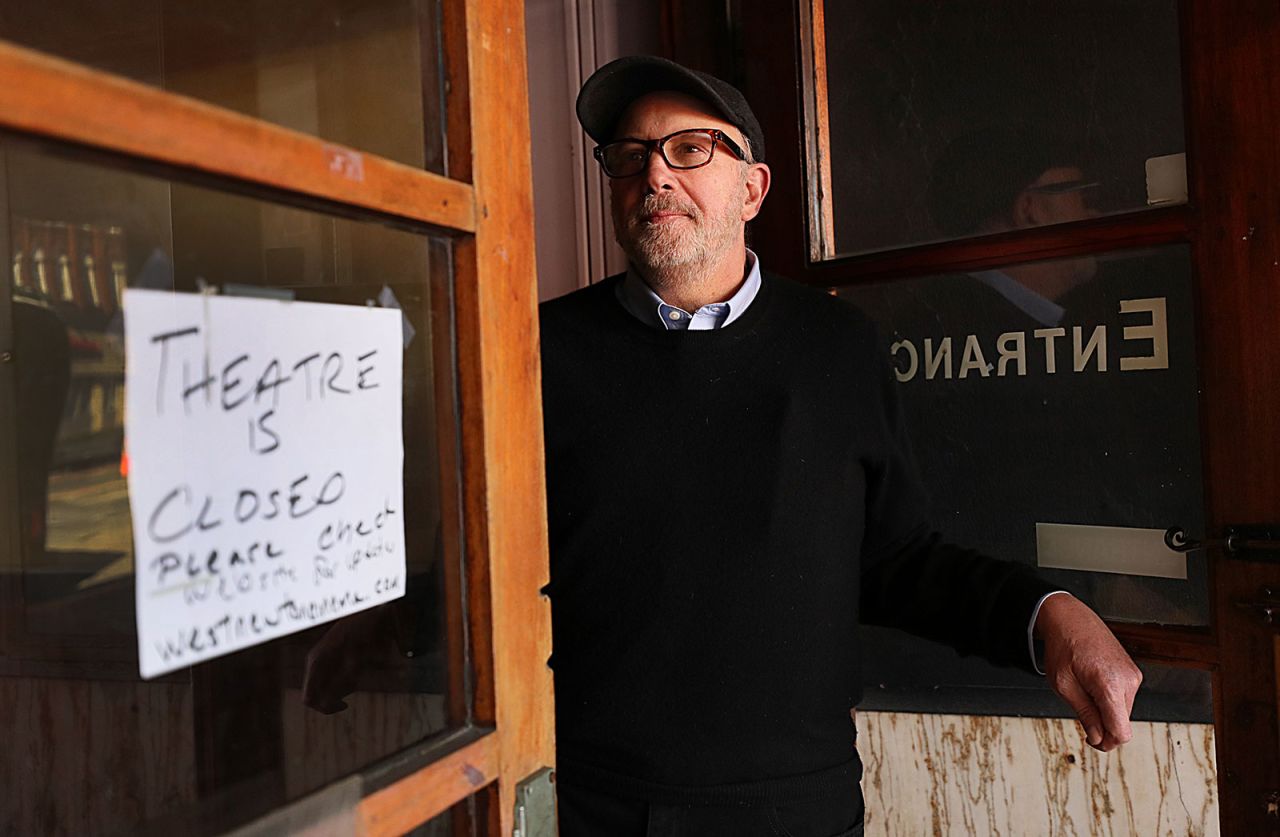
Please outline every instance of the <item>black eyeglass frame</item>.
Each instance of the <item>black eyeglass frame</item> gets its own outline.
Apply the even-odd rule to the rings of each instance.
[[[1075,179],[1066,181],[1054,182],[1044,184],[1027,186],[1024,191],[1046,194],[1063,194],[1081,191],[1101,187],[1103,182],[1095,180]]]
[[[690,128],[677,131],[660,138],[647,140],[638,138],[626,137],[607,143],[595,146],[593,155],[606,175],[613,179],[633,177],[642,173],[647,169],[652,152],[657,149],[666,165],[673,170],[692,170],[708,165],[714,158],[717,145],[722,144],[741,161],[747,161],[746,154],[740,146],[721,130],[712,128]],[[700,133],[709,135],[713,142],[706,160],[691,166],[681,166],[673,164],[667,156],[665,147],[667,142],[675,137],[687,133]],[[604,160],[604,149],[623,143],[634,143],[645,147],[646,156],[637,171],[630,174],[618,175],[611,173]]]

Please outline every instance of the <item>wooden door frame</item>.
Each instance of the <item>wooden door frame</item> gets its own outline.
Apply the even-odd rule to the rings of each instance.
[[[398,834],[428,820],[474,794],[481,794],[488,833],[510,833],[518,782],[554,762],[550,611],[540,591],[548,579],[541,404],[523,6],[514,0],[442,0],[444,63],[449,82],[446,109],[450,177],[441,176],[2,41],[0,47],[0,129],[110,159],[228,188],[263,192],[339,214],[373,216],[453,238],[458,409],[461,435],[462,523],[465,575],[450,585],[465,602],[470,640],[470,723],[360,772],[363,788],[354,815],[364,834]],[[304,810],[311,796],[281,810]]]
[[[1201,410],[1208,526],[1214,535],[1233,524],[1280,522],[1280,448],[1274,433],[1280,425],[1280,358],[1269,348],[1277,336],[1276,312],[1280,307],[1280,124],[1273,107],[1280,90],[1280,7],[1266,0],[1245,0],[1225,6],[1205,0],[1183,1],[1185,99],[1187,103],[1189,182],[1193,199],[1192,254],[1199,280],[1197,302],[1202,389]],[[1257,599],[1259,587],[1280,583],[1280,565],[1224,559],[1219,553],[1211,563],[1211,589],[1219,667],[1215,684],[1217,752],[1223,835],[1256,835],[1280,831],[1280,723],[1276,720],[1280,643],[1276,634],[1234,603]]]
[[[1227,8],[1210,0],[1180,0],[1190,202],[1184,206],[850,257],[823,259],[820,234],[827,222],[807,191],[808,172],[818,172],[818,189],[823,185],[824,149],[807,144],[803,119],[814,98],[813,79],[822,72],[806,57],[801,34],[812,22],[808,0],[796,0],[788,16],[767,0],[737,0],[725,9],[679,0],[664,0],[664,19],[688,24],[667,30],[667,56],[734,81],[747,93],[768,136],[774,188],[752,230],[753,246],[776,271],[816,286],[831,287],[985,268],[1008,263],[1169,244],[1189,244],[1195,273],[1208,536],[1220,535],[1227,525],[1280,523],[1280,447],[1273,438],[1280,423],[1280,357],[1273,349],[1280,295],[1280,124],[1272,108],[1280,92],[1280,7],[1267,0],[1244,0]],[[1211,628],[1111,625],[1134,657],[1209,670],[1213,675],[1221,822],[1224,835],[1253,835],[1280,831],[1280,725],[1277,721],[1280,639],[1235,602],[1256,600],[1260,586],[1280,589],[1280,566],[1227,559],[1216,553],[1210,559]],[[1259,758],[1259,742],[1267,742],[1266,758]],[[723,45],[737,45],[727,57]],[[750,95],[766,89],[776,95]]]

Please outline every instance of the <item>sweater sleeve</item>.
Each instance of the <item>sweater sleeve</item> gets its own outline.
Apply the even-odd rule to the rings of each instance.
[[[1036,671],[1027,646],[1027,627],[1039,600],[1056,589],[1026,565],[997,559],[944,542],[927,524],[927,498],[916,467],[888,359],[874,350],[878,386],[873,424],[877,443],[865,459],[867,475],[866,525],[861,558],[861,621],[896,628],[951,646],[964,655],[978,654],[994,663]]]

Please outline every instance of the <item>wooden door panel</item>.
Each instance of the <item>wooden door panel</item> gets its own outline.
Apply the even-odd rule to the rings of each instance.
[[[519,3],[449,0],[441,5],[440,40],[422,35],[425,59],[440,61],[445,139],[431,141],[447,150],[446,177],[12,44],[0,42],[0,129],[101,167],[134,169],[226,197],[207,206],[226,209],[247,193],[342,218],[364,218],[439,239],[413,257],[450,282],[425,288],[414,300],[442,315],[431,322],[425,367],[436,371],[428,385],[447,412],[416,429],[441,450],[432,462],[451,475],[440,491],[438,551],[449,557],[438,581],[452,609],[441,655],[448,658],[445,692],[428,701],[373,689],[358,696],[361,718],[335,719],[297,717],[299,668],[269,647],[246,653],[264,664],[227,679],[235,665],[203,670],[194,691],[173,675],[159,686],[192,694],[185,751],[192,767],[179,809],[120,814],[210,830],[213,807],[196,797],[255,778],[225,770],[239,747],[236,728],[289,732],[293,744],[268,765],[290,800],[349,765],[381,758],[375,739],[389,727],[407,735],[441,732],[271,814],[271,822],[305,822],[334,799],[370,832],[400,834],[474,797],[484,833],[510,832],[517,783],[553,761],[549,605],[539,592],[547,581],[532,206],[522,7]],[[134,679],[127,646],[107,667],[97,664],[95,647],[59,660],[8,658],[20,620],[12,602],[23,593],[8,572],[0,581],[0,622],[6,655],[0,675],[30,678],[34,670],[52,677]],[[220,712],[217,702],[259,678],[272,681],[248,690],[266,702],[267,711]],[[0,539],[16,545],[11,485],[0,480],[0,499],[6,499]],[[8,334],[0,335],[0,383],[8,394],[14,389]],[[74,793],[83,786],[54,777],[38,793]],[[34,731],[50,752],[68,749],[44,726]],[[343,298],[339,280],[315,291]],[[14,424],[11,411],[0,408],[5,430]],[[45,689],[32,705],[63,691]],[[258,206],[235,217],[254,220]],[[0,325],[9,323],[6,293]],[[342,234],[331,233],[335,254]],[[293,685],[279,692],[281,677]]]
[[[1184,206],[846,258],[815,260],[823,249],[811,226],[825,222],[808,187],[821,182],[826,144],[806,145],[813,67],[802,46],[813,10],[833,3],[797,0],[785,16],[772,4],[746,0],[729,9],[666,0],[666,19],[696,23],[667,33],[670,56],[742,84],[770,140],[774,187],[760,218],[753,224],[756,249],[770,266],[796,278],[826,286],[850,285],[1157,244],[1189,242],[1194,263],[1207,531],[1189,535],[1213,538],[1231,524],[1280,524],[1280,354],[1275,351],[1280,294],[1280,122],[1274,108],[1280,93],[1280,7],[1268,0],[1223,4],[1205,0],[1187,0],[1180,5],[1183,85],[1190,201]],[[1216,553],[1210,555],[1212,624],[1209,630],[1116,626],[1129,649],[1148,659],[1213,671],[1222,832],[1229,836],[1280,832],[1280,695],[1275,630],[1235,603],[1258,600],[1262,588],[1280,589],[1280,565],[1228,559]],[[725,56],[722,46],[736,41],[740,47]]]

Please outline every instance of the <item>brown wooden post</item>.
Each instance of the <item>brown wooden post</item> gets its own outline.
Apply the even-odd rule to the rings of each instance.
[[[1280,7],[1272,0],[1246,0],[1229,4],[1192,0],[1187,5],[1184,31],[1189,117],[1189,158],[1192,162],[1193,253],[1198,273],[1206,480],[1210,530],[1234,523],[1280,523],[1280,356],[1275,349],[1280,298],[1280,123],[1274,106],[1280,98]],[[1211,557],[1221,666],[1217,712],[1217,746],[1223,835],[1257,835],[1280,831],[1280,728],[1277,722],[1277,632],[1235,602],[1257,600],[1261,586],[1280,587],[1280,565],[1230,560],[1216,554]]]
[[[487,555],[488,590],[492,621],[492,682],[477,684],[477,722],[495,724],[499,738],[499,834],[511,833],[516,784],[544,765],[553,765],[552,678],[547,663],[551,649],[549,604],[537,593],[548,581],[541,400],[536,307],[537,300],[523,4],[514,0],[466,0],[466,23],[471,125],[472,177],[477,200],[474,245],[460,248],[456,258],[462,393],[463,448],[473,591]],[[494,702],[484,700],[487,688],[494,692]]]

